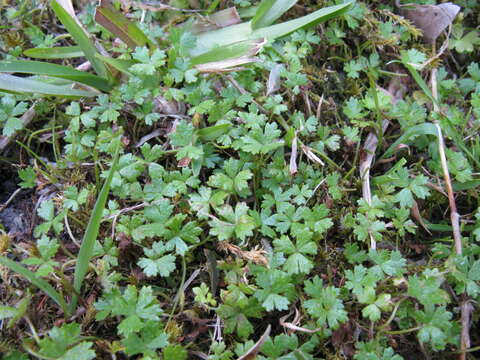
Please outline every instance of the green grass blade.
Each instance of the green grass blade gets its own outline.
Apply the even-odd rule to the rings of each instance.
[[[437,101],[433,96],[433,95],[430,90],[430,89],[418,72],[413,66],[407,63],[403,62],[404,65],[409,71],[419,87],[420,87],[425,94],[432,102],[433,103],[440,107],[438,102]]]
[[[135,60],[119,59],[114,58],[97,54],[97,57],[100,58],[103,62],[124,73],[129,75],[133,75],[132,74],[129,69],[133,65],[138,63],[139,62]]]
[[[382,156],[381,158],[386,158],[392,156],[395,151],[396,147],[401,144],[406,144],[410,141],[419,136],[424,135],[430,135],[437,136],[437,130],[434,124],[426,122],[422,124],[416,125],[406,130],[404,134],[397,139],[387,150]]]
[[[246,55],[252,55],[256,53],[258,49],[259,44],[259,40],[248,40],[237,43],[221,47],[215,48],[205,53],[195,57],[191,59],[192,65],[196,65],[225,60]]]
[[[269,40],[285,36],[297,30],[313,26],[320,23],[341,15],[347,12],[354,3],[354,1],[339,5],[323,8],[305,16],[282,23],[258,29],[251,34],[252,38],[265,38]]]
[[[78,299],[77,297],[80,292],[84,278],[87,272],[90,260],[92,256],[95,242],[98,235],[102,216],[110,189],[111,182],[114,174],[119,155],[120,147],[120,141],[118,140],[111,168],[97,199],[86,229],[77,259],[74,275],[74,288],[76,292],[73,297],[70,309],[74,311]]]
[[[73,89],[70,87],[74,84],[64,85],[55,85],[27,78],[23,78],[6,74],[0,74],[0,90],[15,93],[37,93],[43,95],[50,95],[68,98],[93,97],[99,94],[95,92]]]
[[[32,58],[43,59],[60,59],[71,58],[84,57],[85,55],[79,46],[67,46],[65,47],[41,48],[34,48],[28,49],[24,51],[24,55]]]
[[[272,40],[289,34],[297,30],[315,25],[346,13],[354,3],[354,1],[343,4],[324,8],[305,16],[282,23],[262,28],[252,31],[251,22],[246,22],[207,32],[202,33],[197,36],[197,47],[191,51],[191,56],[199,56],[217,47],[221,47],[248,40],[264,38],[268,40]]]
[[[60,293],[55,290],[47,281],[39,277],[34,273],[18,263],[3,256],[0,256],[0,264],[9,268],[13,271],[23,276],[34,285],[44,292],[54,301],[59,305],[67,316],[70,314],[65,300]]]
[[[240,18],[244,19],[253,18],[255,15],[258,9],[258,4],[257,6],[253,6],[246,8],[241,8],[237,10],[239,14]]]
[[[231,124],[219,124],[221,125],[216,125],[196,130],[196,133],[199,138],[203,141],[213,141],[219,137],[223,135],[229,131],[231,127]]]
[[[105,66],[95,55],[97,51],[93,44],[90,40],[85,32],[77,23],[59,3],[55,0],[51,0],[51,6],[56,15],[61,22],[80,47],[85,55],[85,57],[89,60],[97,74],[102,77],[108,78],[108,72]]]
[[[13,61],[0,61],[0,72],[15,73],[24,73],[38,75],[45,75],[65,79],[82,83],[93,87],[103,91],[108,91],[112,88],[107,80],[98,76],[84,72],[76,70],[72,68],[60,65],[37,61],[19,60],[15,60]]]
[[[201,55],[219,47],[228,46],[236,43],[245,41],[250,39],[251,31],[250,22],[245,22],[211,31],[201,33],[197,35],[197,47],[191,51],[191,55],[194,57]]]
[[[138,46],[144,46],[147,44],[152,45],[147,37],[134,23],[129,20],[120,12],[107,2],[101,1],[99,6],[97,6],[95,14],[95,21],[117,36],[131,48],[133,49]]]
[[[297,3],[297,0],[263,0],[259,5],[255,15],[252,20],[251,25],[252,30],[254,30],[271,25],[287,11],[293,6]]]

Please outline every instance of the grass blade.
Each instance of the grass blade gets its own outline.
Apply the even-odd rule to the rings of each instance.
[[[263,44],[262,40],[249,40],[213,49],[205,53],[195,57],[191,59],[192,65],[196,65],[203,64],[211,62],[215,62],[247,55],[254,55],[258,52],[260,44]]]
[[[6,74],[0,74],[0,90],[16,93],[37,93],[43,95],[48,95],[59,96],[67,98],[94,97],[98,95],[98,93],[92,91],[78,90],[71,87],[74,83],[67,85],[55,85],[27,78],[23,78]]]
[[[222,10],[210,15],[208,15],[204,18],[200,18],[196,23],[194,23],[191,30],[193,34],[198,34],[207,31],[209,31],[240,23],[241,21],[240,17],[236,8],[232,7],[227,9]]]
[[[34,48],[28,49],[24,51],[24,55],[32,58],[43,59],[59,59],[72,58],[83,57],[85,56],[83,52],[79,46],[68,46],[64,47],[40,48]]]
[[[407,129],[404,134],[397,139],[387,150],[382,156],[381,158],[386,158],[391,156],[394,152],[396,148],[399,144],[405,144],[417,137],[423,135],[430,135],[437,136],[437,131],[435,125],[432,123],[425,122],[427,123],[419,124]]]
[[[65,300],[60,293],[55,290],[46,280],[40,278],[34,273],[18,263],[3,256],[0,256],[0,264],[9,268],[16,273],[21,275],[31,282],[34,285],[44,292],[54,301],[61,307],[63,311],[67,316],[70,314]]]
[[[105,66],[95,55],[97,51],[85,32],[63,7],[59,4],[57,0],[51,0],[51,6],[56,15],[61,22],[80,47],[85,55],[85,56],[90,62],[98,75],[105,78],[108,78],[108,72]]]
[[[258,29],[252,33],[252,38],[260,38],[273,39],[285,36],[297,30],[313,26],[320,23],[341,15],[347,12],[354,3],[354,1],[339,5],[323,8],[305,16],[282,23]]]
[[[144,46],[147,44],[152,45],[152,44],[147,37],[134,23],[129,20],[120,12],[115,9],[108,1],[102,0],[99,6],[97,6],[95,14],[95,21],[117,36],[131,48],[133,49],[138,46]]]
[[[252,31],[251,22],[246,22],[207,32],[197,35],[197,47],[191,51],[191,56],[198,56],[207,52],[217,47],[221,47],[248,40],[259,39],[264,38],[268,40],[272,40],[289,34],[299,29],[309,27],[346,13],[354,3],[353,1],[339,5],[323,8],[305,16],[282,23],[262,28]]]
[[[438,106],[439,106],[438,102],[437,101],[433,96],[428,86],[415,68],[411,65],[405,62],[403,62],[404,65],[409,71],[416,82],[425,94],[432,102]]]
[[[77,297],[80,292],[84,278],[87,272],[90,260],[92,256],[95,241],[98,235],[101,220],[103,212],[110,189],[111,182],[114,174],[119,155],[120,147],[120,141],[118,140],[111,168],[97,199],[86,229],[77,259],[74,275],[74,288],[76,292],[73,297],[70,309],[74,311],[78,299]]]
[[[115,69],[126,74],[131,75],[133,75],[132,74],[129,69],[133,65],[138,63],[139,62],[135,60],[119,59],[114,58],[97,54],[98,59],[99,58],[105,63],[111,66]]]
[[[263,0],[259,5],[255,15],[252,20],[251,25],[252,30],[254,30],[271,25],[287,11],[293,6],[297,3],[297,0]]]
[[[199,138],[203,141],[213,141],[219,137],[223,135],[229,131],[231,127],[231,124],[219,124],[221,125],[216,125],[196,130],[196,133]]]
[[[0,72],[17,73],[24,73],[38,75],[45,75],[65,79],[82,83],[93,87],[103,91],[108,91],[112,88],[107,80],[98,76],[84,72],[76,70],[72,68],[60,65],[37,61],[19,60],[15,60],[13,61],[0,61]]]

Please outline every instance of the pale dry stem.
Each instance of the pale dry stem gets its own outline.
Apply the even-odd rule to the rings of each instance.
[[[438,133],[438,140],[439,152],[443,174],[449,202],[450,212],[450,217],[452,226],[456,255],[462,255],[462,240],[459,221],[460,217],[457,211],[454,193],[449,172],[448,165],[445,153],[445,145],[441,129],[438,121],[435,121],[435,125]],[[461,351],[459,359],[464,360],[466,359],[466,351],[470,346],[470,337],[469,333],[471,312],[472,312],[473,308],[465,292],[461,296],[460,311],[461,309],[461,338],[460,349]],[[431,74],[431,84],[432,94],[435,100],[438,99],[437,78],[437,69],[433,68]],[[434,111],[439,112],[440,110],[436,102],[434,102]]]

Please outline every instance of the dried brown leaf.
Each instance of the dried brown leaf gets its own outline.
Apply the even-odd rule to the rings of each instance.
[[[445,30],[451,24],[460,10],[460,6],[449,2],[436,5],[405,4],[401,6],[402,10],[403,16],[413,22],[415,26],[422,30],[425,41],[430,43],[434,42],[444,29]]]

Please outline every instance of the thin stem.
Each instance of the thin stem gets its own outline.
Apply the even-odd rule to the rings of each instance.
[[[379,327],[378,331],[380,332],[387,328],[393,320],[402,302],[406,300],[408,298],[403,298],[396,303],[392,313],[388,320],[383,325]]]
[[[383,140],[383,121],[380,109],[378,94],[375,82],[372,74],[370,70],[367,74],[372,92],[375,106],[377,121],[376,131],[377,133],[378,143],[377,148],[381,148]]]
[[[407,329],[392,331],[385,331],[386,334],[391,335],[397,335],[404,334],[416,331],[422,329],[422,326],[418,326],[416,327]]]
[[[184,290],[184,285],[186,277],[186,263],[185,256],[182,256],[182,273],[181,282],[176,297],[175,297],[173,306],[170,314],[169,319],[167,322],[166,328],[167,328],[171,321],[175,312],[177,306],[182,294],[181,294]]]

